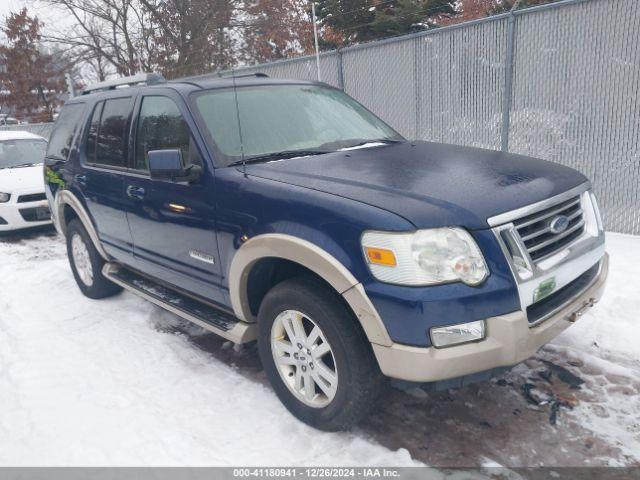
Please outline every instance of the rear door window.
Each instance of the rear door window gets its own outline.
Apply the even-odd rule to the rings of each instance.
[[[183,161],[185,165],[196,164],[201,165],[199,154],[191,136],[189,127],[176,104],[172,99],[162,96],[145,96],[142,102],[138,119],[136,138],[136,149],[134,163],[134,168],[138,170],[148,170],[148,152],[153,150],[178,149],[182,152]]]
[[[47,157],[58,160],[66,161],[71,150],[75,134],[81,121],[85,105],[82,103],[68,104],[62,109],[56,123],[50,139],[47,151]]]
[[[95,163],[102,165],[122,168],[127,167],[128,143],[128,136],[132,106],[132,99],[129,97],[106,100],[103,105],[97,135],[95,159]],[[88,147],[90,146],[89,141],[88,137]]]
[[[89,125],[86,143],[86,158],[89,163],[96,163],[96,157],[97,139],[104,102],[99,102],[94,108]]]

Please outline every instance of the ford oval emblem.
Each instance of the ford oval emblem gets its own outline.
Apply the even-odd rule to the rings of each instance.
[[[567,216],[559,215],[552,219],[550,226],[550,231],[554,234],[559,234],[563,232],[568,228],[569,224],[569,220]]]

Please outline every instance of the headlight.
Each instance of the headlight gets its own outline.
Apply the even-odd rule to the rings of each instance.
[[[430,333],[432,344],[436,347],[446,347],[481,340],[485,338],[485,322],[483,320],[448,326],[431,328]]]
[[[6,193],[0,193],[0,203],[4,203],[8,202],[10,198],[10,194]]]
[[[424,286],[459,281],[474,286],[483,282],[489,273],[481,251],[469,233],[463,229],[450,227],[424,230],[408,233],[396,233],[371,231],[365,232],[362,238],[364,253],[372,273],[378,280],[399,285]]]

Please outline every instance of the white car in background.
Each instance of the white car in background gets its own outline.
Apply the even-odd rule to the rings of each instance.
[[[0,131],[0,232],[41,226],[51,223],[50,213],[45,195],[42,163],[43,164],[47,143],[44,138],[24,131]]]

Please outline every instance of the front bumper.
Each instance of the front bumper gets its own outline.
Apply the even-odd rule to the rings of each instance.
[[[26,202],[18,202],[18,198],[23,196],[37,194],[44,194],[43,191],[22,191],[18,192],[12,192],[9,202],[4,203],[0,203],[0,232],[17,230],[42,226],[52,224],[51,218],[45,219],[38,219],[36,215],[36,209],[48,209],[49,207],[47,200],[41,200]]]
[[[515,312],[486,319],[487,337],[481,341],[442,349],[413,347],[399,344],[388,346],[371,344],[382,373],[389,377],[414,382],[431,382],[464,376],[500,367],[513,366],[534,355],[540,347],[547,343],[567,328],[587,309],[599,300],[603,293],[608,275],[609,256],[605,253],[600,262],[600,272],[593,282],[580,294],[549,317],[544,322],[532,327],[529,323],[525,312],[520,310]]]

